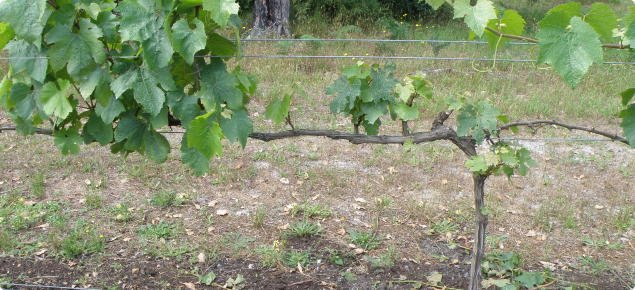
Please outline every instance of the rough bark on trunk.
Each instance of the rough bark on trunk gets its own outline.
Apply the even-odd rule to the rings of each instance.
[[[291,33],[289,27],[290,0],[254,0],[253,21],[252,26],[252,30],[249,37],[259,37],[270,34],[279,36],[290,37]]]
[[[471,266],[469,290],[476,290],[480,289],[481,271],[481,265],[484,253],[484,246],[486,235],[485,233],[488,221],[488,217],[482,214],[481,208],[484,206],[484,186],[487,175],[480,175],[475,173],[473,176],[475,209],[476,215],[476,228],[475,232]]]

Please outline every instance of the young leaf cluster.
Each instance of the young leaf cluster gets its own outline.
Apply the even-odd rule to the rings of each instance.
[[[326,90],[326,95],[336,97],[330,104],[331,111],[336,115],[341,113],[345,116],[351,116],[351,120],[357,133],[357,129],[361,124],[368,135],[377,135],[381,124],[380,117],[389,113],[389,107],[396,104],[395,96],[393,87],[399,82],[394,77],[392,72],[396,69],[396,65],[389,61],[382,68],[377,64],[370,65],[360,61],[344,70],[340,78],[333,82]]]
[[[420,70],[414,75],[410,75],[405,78],[404,84],[399,83],[394,86],[394,91],[398,98],[396,104],[391,107],[391,116],[396,116],[405,121],[415,120],[419,118],[419,112],[421,107],[420,103],[413,102],[420,97],[424,97],[429,101],[432,97],[432,92],[429,84]]]

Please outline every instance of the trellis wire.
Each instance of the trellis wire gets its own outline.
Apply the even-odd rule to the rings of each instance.
[[[363,56],[319,55],[315,56],[307,55],[242,55],[239,57],[248,58],[323,58],[338,58],[345,59],[343,58],[360,59],[400,59],[407,60],[411,59],[418,60],[436,60],[459,61],[486,61],[530,63],[536,62],[536,60],[524,59],[505,59],[483,58],[459,58],[437,57],[427,57],[405,56]],[[49,57],[0,57],[0,60],[7,60],[18,59],[22,60],[27,59],[49,59]],[[224,55],[222,56],[194,56],[197,58],[235,58],[235,55]],[[142,56],[110,56],[109,59],[132,59],[139,58]],[[604,64],[619,65],[635,65],[635,62],[604,62]]]
[[[0,285],[6,285],[10,287],[16,286],[19,287],[33,287],[38,288],[59,289],[66,289],[85,290],[100,290],[102,289],[87,288],[67,287],[59,286],[55,286],[35,285],[26,284],[6,283],[0,283]],[[0,286],[0,290],[15,290],[13,289],[5,288]]]
[[[391,42],[414,43],[447,43],[470,44],[486,44],[489,42],[481,41],[472,41],[450,40],[401,40],[379,39],[241,39],[241,42],[268,42],[272,41],[276,42],[289,41],[296,41],[300,42],[307,41],[341,42]],[[509,42],[506,44],[519,45],[537,45],[536,43],[520,42]],[[237,41],[234,39],[227,39],[231,41]]]

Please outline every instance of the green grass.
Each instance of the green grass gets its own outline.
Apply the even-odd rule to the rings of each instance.
[[[372,231],[365,232],[353,230],[347,230],[346,232],[349,234],[348,239],[350,243],[354,244],[358,247],[363,248],[367,250],[371,250],[377,248],[381,243],[381,237],[374,235]]]
[[[289,229],[287,233],[288,236],[305,237],[310,237],[318,234],[322,232],[323,228],[316,222],[312,223],[307,220],[298,221],[298,222],[294,224],[292,222],[289,226]]]
[[[137,231],[142,237],[147,238],[167,239],[175,235],[175,228],[176,226],[165,221],[162,220],[156,224],[150,224],[142,225]]]

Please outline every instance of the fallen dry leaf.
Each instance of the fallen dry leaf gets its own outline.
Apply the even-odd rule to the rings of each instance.
[[[547,237],[544,233],[541,237],[541,240],[544,241],[548,238]]]
[[[361,254],[365,252],[364,249],[360,248],[355,248],[356,255],[357,254]]]
[[[345,229],[343,228],[342,228],[338,230],[337,233],[337,234],[341,235],[345,235],[346,233]]]
[[[593,208],[600,210],[600,209],[604,209],[604,206],[600,205],[595,205],[595,207]]]
[[[281,230],[285,230],[289,228],[289,223],[286,224],[281,226],[276,227]]]
[[[209,228],[207,229],[210,234],[212,232],[216,229],[212,226],[209,226],[211,227],[207,227]]]
[[[194,232],[192,230],[188,229],[185,230],[186,234],[187,235],[191,235],[189,236],[194,235]]]
[[[239,169],[243,166],[243,162],[241,162],[235,166],[234,169]]]
[[[37,203],[34,201],[26,201],[25,200],[24,205],[29,206],[31,206]]]
[[[217,210],[216,214],[219,216],[224,216],[228,214],[228,211],[223,209],[224,210]]]
[[[49,223],[46,223],[36,226],[38,228],[47,228],[49,227]]]
[[[202,207],[198,204],[194,204],[194,205],[196,209],[200,209]]]
[[[202,264],[205,263],[205,254],[202,252],[198,254],[197,259],[198,257],[198,262]]]
[[[213,200],[208,203],[208,207],[214,207],[218,202],[217,200]]]
[[[138,271],[141,269],[137,268],[133,268],[131,271],[132,274],[136,274],[140,272]]]
[[[86,185],[91,185],[91,181],[89,179],[85,179],[84,182]]]
[[[441,179],[441,184],[444,185],[448,184],[448,180],[446,179]]]
[[[534,237],[536,236],[536,232],[532,230],[531,230],[527,232],[526,235],[528,237]]]
[[[34,255],[39,256],[47,252],[47,249],[42,249],[42,250],[35,252]]]
[[[367,203],[367,201],[363,198],[355,198],[355,201],[362,203]]]
[[[320,194],[315,195],[313,198],[312,196],[312,200],[315,200],[320,197]]]
[[[284,184],[289,184],[289,180],[288,178],[284,178],[284,177],[280,179],[280,182]]]
[[[194,283],[186,282],[182,283],[182,284],[189,289],[196,290]]]
[[[352,249],[353,249],[358,247],[354,244],[350,243],[349,245],[348,243],[348,247]]]
[[[132,239],[130,238],[124,238],[123,240],[124,242],[128,242]]]
[[[300,273],[302,274],[304,273],[301,265],[299,261],[297,264],[297,268]]]
[[[96,272],[92,272],[92,276],[95,277],[99,274]]]

